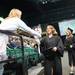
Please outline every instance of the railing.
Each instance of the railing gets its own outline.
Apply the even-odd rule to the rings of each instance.
[[[22,65],[23,71],[23,75],[28,75],[27,65],[27,61],[25,59],[24,51],[23,40],[22,36],[18,34],[16,34],[10,31],[6,30],[0,30],[0,34],[1,33],[8,35],[18,36],[20,38],[21,44],[22,56],[22,61],[23,67]],[[12,58],[10,59],[5,60],[1,61],[0,60],[0,64],[3,63],[9,62],[12,61],[18,60],[20,58],[15,59],[17,58]]]

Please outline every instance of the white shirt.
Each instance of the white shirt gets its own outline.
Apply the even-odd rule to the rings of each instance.
[[[0,55],[5,54],[6,54],[6,48],[8,41],[8,36],[0,33]]]
[[[7,30],[14,31],[18,28],[23,30],[23,31],[31,33],[33,36],[41,37],[41,34],[38,33],[29,27],[20,19],[16,17],[13,18],[7,19],[5,19],[0,25],[0,30]],[[0,48],[1,46],[0,51],[0,55],[3,51],[3,53],[6,53],[6,46],[8,42],[8,36],[4,34],[0,33]]]
[[[20,19],[16,17],[8,19],[7,19],[0,24],[0,30],[16,30],[18,28],[23,30],[23,31],[31,33],[33,36],[41,37],[41,34],[35,31],[29,27]]]

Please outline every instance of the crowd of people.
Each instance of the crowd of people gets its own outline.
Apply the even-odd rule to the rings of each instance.
[[[7,45],[7,48],[14,48],[12,49],[17,48],[21,48],[21,41],[19,37],[15,36],[9,36],[9,41]],[[35,44],[37,44],[36,41],[31,38],[28,39],[28,36],[27,39],[23,37],[23,43],[24,47],[34,48]]]
[[[8,30],[14,32],[18,29],[16,28],[22,29],[23,31],[28,33],[32,35],[36,41],[37,43],[37,45],[34,41],[34,43],[31,41],[24,40],[24,46],[27,47],[33,47],[37,48],[36,47],[39,49],[40,47],[40,53],[43,54],[44,58],[44,75],[62,75],[62,66],[61,57],[63,57],[64,52],[65,48],[68,52],[69,62],[70,70],[71,68],[70,75],[74,75],[75,58],[75,38],[73,34],[73,30],[71,28],[67,28],[65,33],[66,33],[65,39],[63,41],[62,39],[58,34],[57,30],[55,29],[53,25],[47,25],[46,32],[46,36],[42,37],[41,36],[41,34],[35,30],[32,29],[26,25],[26,23],[21,20],[21,18],[22,12],[18,9],[12,9],[9,14],[8,17],[6,17],[0,25],[0,30]],[[6,50],[7,46],[9,48],[19,48],[21,47],[21,43],[19,39],[19,38],[9,36],[3,33],[0,33],[0,61],[6,60],[7,58]],[[3,75],[4,65],[4,63],[0,64],[0,75]],[[38,39],[41,37],[41,40],[38,41]]]

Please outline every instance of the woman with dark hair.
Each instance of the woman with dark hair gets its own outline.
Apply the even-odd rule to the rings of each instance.
[[[55,28],[51,25],[48,25],[46,30],[47,32],[47,36],[43,38],[42,38],[40,46],[41,53],[44,55],[44,75],[62,75],[62,69],[61,58],[63,55],[63,51],[64,49],[63,44],[61,39],[58,35]]]

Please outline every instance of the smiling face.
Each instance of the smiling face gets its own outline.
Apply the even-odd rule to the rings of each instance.
[[[73,33],[71,31],[67,29],[66,31],[66,35],[69,36]]]
[[[48,35],[53,34],[54,30],[54,27],[50,25],[48,25],[46,30]]]

